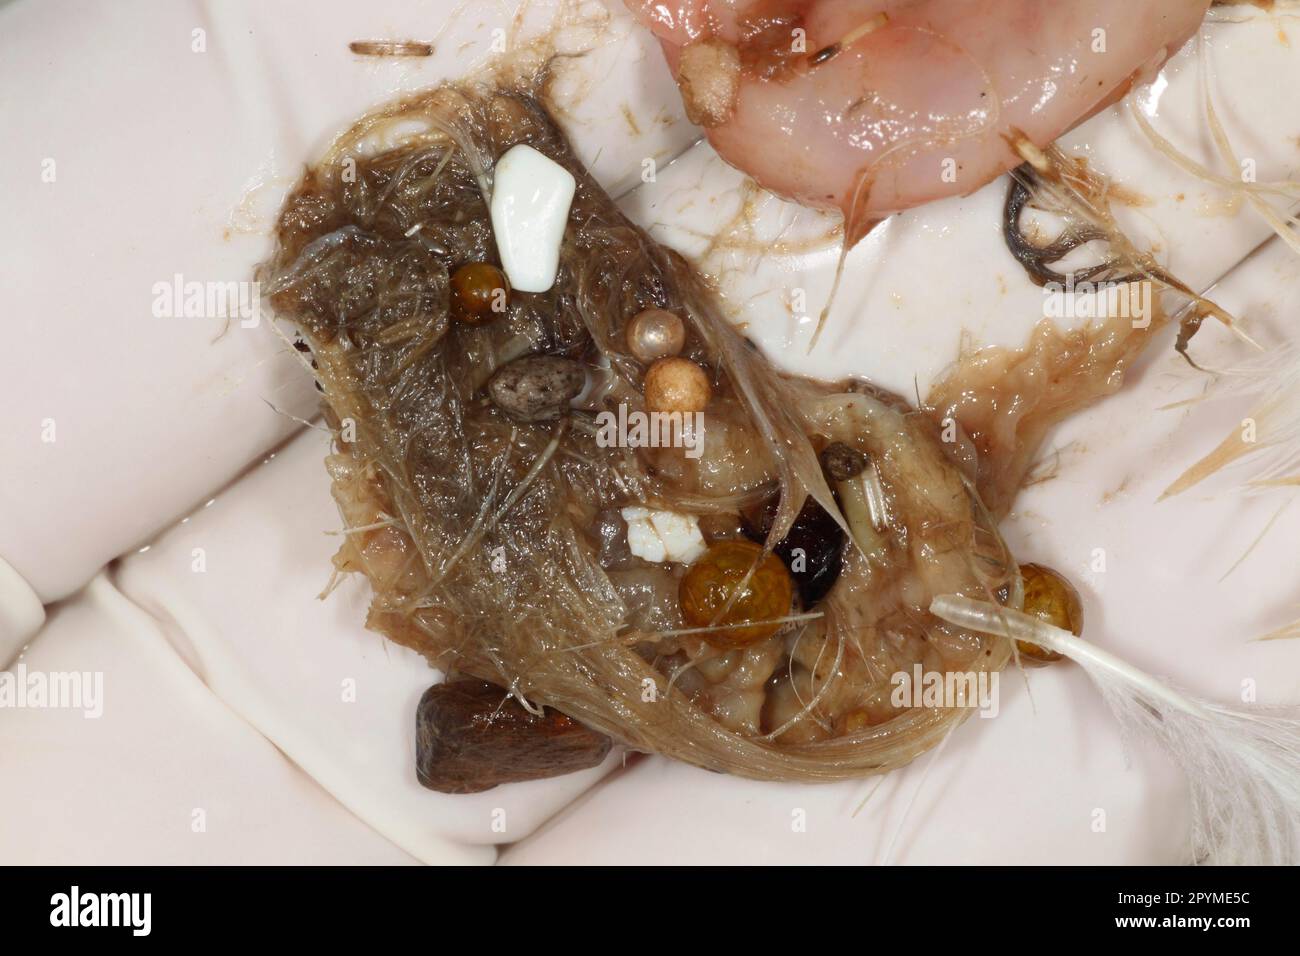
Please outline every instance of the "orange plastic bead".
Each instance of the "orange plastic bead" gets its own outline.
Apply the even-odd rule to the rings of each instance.
[[[1082,605],[1077,591],[1065,578],[1050,568],[1030,563],[1020,566],[1024,587],[1024,612],[1040,619],[1056,627],[1069,631],[1077,636],[1081,634],[1083,625]],[[1022,657],[1033,663],[1049,663],[1062,659],[1060,654],[1020,640],[1017,644]]]
[[[509,300],[509,288],[507,279],[501,270],[489,263],[476,262],[463,265],[456,269],[451,278],[452,311],[456,317],[472,325],[504,313]]]
[[[687,570],[679,585],[679,601],[683,617],[689,626],[731,625],[770,621],[789,615],[793,594],[793,582],[784,564],[773,553],[763,554],[762,546],[748,541],[727,540],[717,542]],[[730,648],[744,647],[775,634],[783,623],[758,623],[751,627],[727,627],[703,633],[704,639],[715,646]],[[726,611],[722,613],[755,561],[759,562],[748,582]]]
[[[670,412],[691,413],[703,411],[711,400],[712,390],[707,373],[698,365],[688,359],[680,357],[669,357],[656,360],[645,373],[644,392],[646,408],[651,412]]]

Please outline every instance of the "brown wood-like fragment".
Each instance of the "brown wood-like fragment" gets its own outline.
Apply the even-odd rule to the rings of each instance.
[[[370,41],[353,41],[349,43],[349,50],[356,55],[386,57],[427,57],[432,55],[434,48],[431,43],[416,41],[372,40]]]
[[[533,715],[500,687],[474,679],[462,679],[432,686],[422,696],[416,715],[417,775],[422,786],[439,792],[461,794],[481,792],[503,784],[559,776],[599,765],[612,747],[611,739],[548,707],[542,716]]]

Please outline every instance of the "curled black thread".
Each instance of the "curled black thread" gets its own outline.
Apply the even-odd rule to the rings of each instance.
[[[1008,249],[1032,281],[1041,287],[1051,284],[1067,287],[1087,282],[1102,281],[1119,284],[1151,279],[1198,302],[1200,298],[1183,283],[1155,265],[1145,271],[1121,273],[1122,260],[1110,255],[1095,265],[1066,274],[1051,268],[1072,251],[1092,241],[1109,241],[1109,234],[1100,227],[1084,224],[1068,223],[1057,238],[1046,244],[1038,244],[1023,232],[1022,223],[1024,211],[1033,205],[1033,198],[1040,176],[1031,164],[1026,163],[1013,170],[1003,210],[1003,236]],[[1175,349],[1192,367],[1199,368],[1188,352],[1191,340],[1199,329],[1205,316],[1203,309],[1193,307],[1180,320]]]
[[[1039,174],[1027,163],[1014,170],[1004,206],[1003,235],[1008,249],[1024,269],[1029,278],[1038,285],[1077,283],[1100,280],[1122,283],[1142,279],[1142,274],[1116,275],[1122,262],[1116,257],[1109,257],[1095,265],[1066,274],[1050,267],[1079,247],[1093,241],[1109,239],[1106,231],[1096,226],[1068,224],[1056,239],[1044,245],[1035,242],[1021,229],[1024,210],[1032,205],[1033,188]]]

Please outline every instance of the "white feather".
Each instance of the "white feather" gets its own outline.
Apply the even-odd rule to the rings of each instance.
[[[1193,816],[1190,863],[1294,865],[1300,861],[1300,714],[1296,708],[1258,708],[1242,712],[1188,696],[1090,643],[1022,612],[990,603],[951,595],[935,598],[930,611],[940,618],[961,627],[1032,643],[1066,655],[1082,666],[1100,691],[1126,733],[1140,733],[1155,739],[1175,760],[1188,778]]]
[[[1218,446],[1190,467],[1161,494],[1164,498],[1182,492],[1228,466],[1248,461],[1253,465],[1246,482],[1251,490],[1300,484],[1300,349],[1286,345],[1238,366],[1222,370],[1210,399],[1250,396],[1256,401],[1246,420],[1224,438]]]

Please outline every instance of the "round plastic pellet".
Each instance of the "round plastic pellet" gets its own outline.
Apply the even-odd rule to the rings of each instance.
[[[1040,565],[1029,563],[1020,566],[1024,587],[1024,612],[1078,636],[1082,633],[1083,615],[1081,602],[1077,591],[1063,576],[1051,569]],[[1023,641],[1017,641],[1020,656],[1032,663],[1050,663],[1061,659],[1062,655]]]
[[[778,620],[789,615],[793,596],[793,583],[785,565],[773,553],[764,554],[762,547],[749,541],[728,540],[715,543],[687,570],[679,585],[679,601],[684,620],[692,627],[717,627],[701,636],[715,646],[730,648],[744,647],[771,636],[784,625]],[[757,566],[741,590],[737,590],[757,560]]]
[[[492,264],[484,262],[475,262],[457,267],[451,278],[452,311],[455,317],[470,324],[478,324],[505,312],[510,296],[509,284],[503,272]]]

